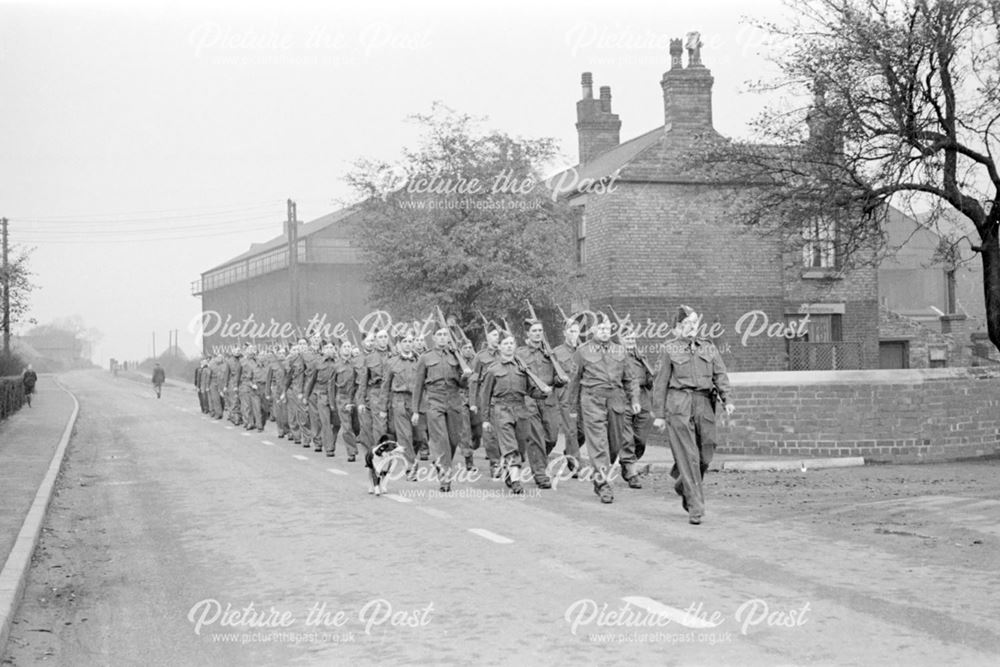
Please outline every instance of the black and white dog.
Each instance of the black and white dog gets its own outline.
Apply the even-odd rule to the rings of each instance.
[[[367,453],[365,457],[365,463],[370,475],[369,493],[378,496],[387,491],[387,477],[391,469],[393,461],[401,455],[403,449],[387,434],[383,434],[375,448]]]

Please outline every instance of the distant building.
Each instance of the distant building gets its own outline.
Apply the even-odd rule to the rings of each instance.
[[[350,223],[357,214],[354,208],[346,208],[304,224],[300,222],[291,230],[287,221],[283,233],[264,243],[252,245],[249,250],[203,273],[200,279],[192,284],[192,295],[201,296],[205,333],[203,345],[205,351],[250,341],[267,342],[279,339],[275,334],[285,324],[294,329],[292,336],[298,335],[308,322],[315,317],[350,323],[350,318],[360,318],[370,311],[367,285],[363,278],[364,267],[358,251],[350,242]]]
[[[610,307],[640,323],[671,321],[680,303],[692,306],[725,332],[716,340],[730,369],[741,371],[803,369],[869,368],[878,366],[878,289],[875,268],[861,268],[841,274],[834,250],[832,220],[803,221],[804,248],[801,254],[788,254],[776,240],[742,228],[723,213],[725,200],[738,185],[715,181],[683,171],[681,157],[698,135],[718,136],[712,124],[712,73],[701,63],[700,46],[689,37],[687,67],[683,66],[681,39],[670,40],[671,65],[660,80],[664,102],[664,124],[621,144],[619,115],[612,113],[610,87],[602,87],[595,99],[591,73],[582,74],[582,99],[576,103],[580,164],[550,180],[560,188],[577,212],[575,235],[579,307],[600,310]],[[644,336],[639,343],[654,349],[659,340],[656,336]],[[572,186],[573,181],[606,186],[581,190]]]

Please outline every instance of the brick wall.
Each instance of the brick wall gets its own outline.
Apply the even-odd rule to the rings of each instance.
[[[862,456],[871,461],[916,462],[1000,454],[1000,370],[984,368],[944,368],[919,370],[905,370],[757,373],[732,374],[733,401],[739,409],[729,424],[719,429],[720,451],[743,454],[815,456]]]

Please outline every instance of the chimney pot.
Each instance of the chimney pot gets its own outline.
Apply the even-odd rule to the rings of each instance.
[[[611,113],[611,90],[610,86],[602,86],[600,89],[601,110],[607,113]]]
[[[593,90],[592,88],[593,80],[591,72],[583,72],[581,78],[583,99],[593,99]]]

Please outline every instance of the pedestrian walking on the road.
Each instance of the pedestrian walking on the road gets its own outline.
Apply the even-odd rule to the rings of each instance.
[[[689,522],[696,525],[701,523],[704,513],[702,482],[713,456],[716,445],[716,399],[724,404],[727,415],[731,415],[736,408],[727,400],[730,388],[725,366],[717,349],[712,342],[697,336],[701,317],[690,307],[681,306],[677,316],[676,329],[678,339],[664,345],[652,395],[652,412],[655,418],[653,425],[661,431],[667,431],[674,460],[671,476],[675,479],[674,490],[682,499],[682,505],[689,514]]]
[[[31,406],[31,400],[37,380],[37,374],[33,369],[32,365],[29,363],[22,376],[22,383],[26,402],[30,408]]]
[[[157,398],[161,398],[161,390],[165,380],[165,372],[159,362],[156,362],[152,374],[152,383],[154,386]]]
[[[212,372],[207,359],[203,358],[195,372],[195,386],[197,389],[201,413],[210,414],[209,388],[211,381]]]

